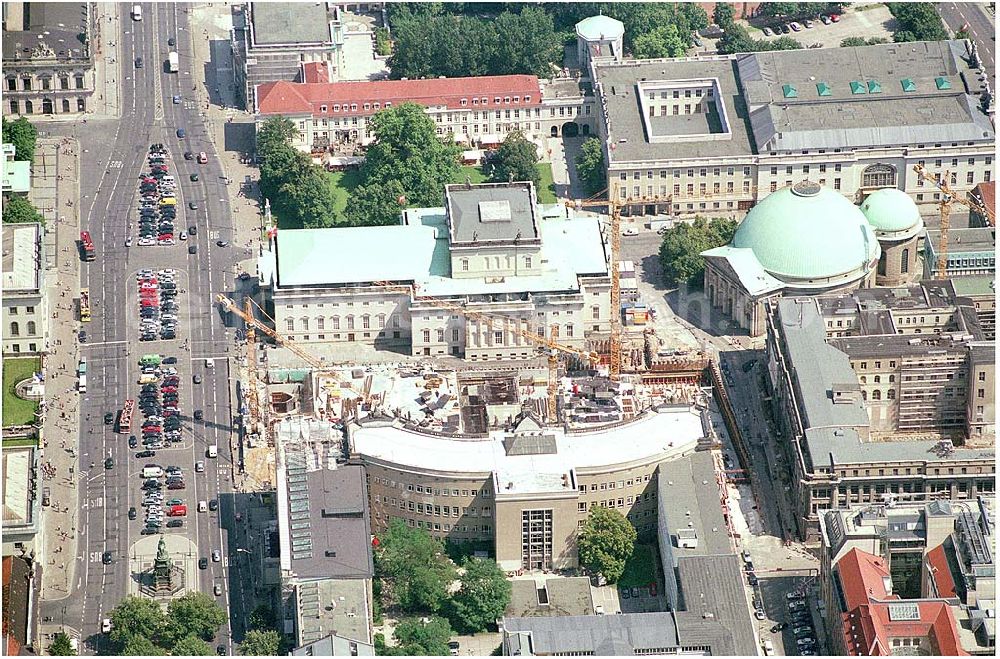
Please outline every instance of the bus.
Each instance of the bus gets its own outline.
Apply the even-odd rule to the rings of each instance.
[[[171,51],[168,55],[168,64],[170,73],[177,73],[179,70],[179,57],[177,51]]]
[[[81,322],[88,322],[92,320],[91,312],[91,308],[89,296],[89,289],[81,289],[80,294],[80,318]]]
[[[96,250],[90,234],[86,231],[82,231],[80,234],[80,238],[84,261],[92,261],[96,260]]]
[[[118,431],[121,433],[129,433],[131,429],[133,414],[135,407],[135,401],[132,399],[126,399],[124,402],[119,419],[119,427]]]

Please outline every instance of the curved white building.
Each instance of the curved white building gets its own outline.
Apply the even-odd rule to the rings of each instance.
[[[414,430],[392,421],[364,421],[349,428],[350,454],[366,467],[374,533],[384,530],[393,518],[403,519],[409,526],[424,528],[434,536],[452,542],[471,542],[495,549],[498,562],[506,570],[529,569],[559,569],[577,566],[575,533],[593,506],[606,506],[620,511],[642,532],[655,532],[658,464],[692,453],[705,434],[700,413],[689,407],[673,407],[660,412],[651,412],[635,421],[600,430],[579,433],[543,427],[525,415],[511,432],[498,431],[481,436],[441,435]],[[496,534],[495,529],[506,529],[507,534]],[[521,534],[508,532],[521,527]]]

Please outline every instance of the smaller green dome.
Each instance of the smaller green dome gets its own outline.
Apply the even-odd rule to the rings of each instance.
[[[603,41],[615,40],[622,37],[624,33],[624,26],[622,22],[610,17],[602,15],[588,17],[575,25],[577,35],[589,41],[605,40]]]
[[[865,199],[860,208],[869,223],[876,232],[894,233],[908,231],[921,223],[920,213],[915,203],[909,195],[897,188],[884,188],[874,192]]]

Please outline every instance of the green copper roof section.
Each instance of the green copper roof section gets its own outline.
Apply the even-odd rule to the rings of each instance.
[[[790,84],[785,84],[782,86],[783,96],[786,98],[798,98],[798,92],[795,86]]]
[[[869,93],[873,94],[882,92],[882,87],[879,81],[875,80],[869,80],[868,83],[868,89]]]
[[[915,203],[907,193],[895,188],[885,188],[876,191],[869,195],[861,205],[860,209],[874,230],[885,232],[898,232],[910,229],[917,225],[921,220],[919,211]]]
[[[904,92],[911,92],[916,91],[916,86],[914,82],[911,78],[905,78],[900,81],[902,88]]]
[[[860,81],[850,81],[850,87],[853,94],[868,94],[868,89],[864,83]]]
[[[767,196],[751,210],[735,232],[732,247],[752,249],[765,271],[779,278],[808,279],[822,279],[860,270],[879,253],[877,241],[863,213],[845,197],[838,192],[809,181],[802,181],[794,186],[781,189]]]
[[[950,81],[944,77],[940,76],[935,78],[935,84],[938,90],[949,90],[952,86]]]
[[[816,84],[817,93],[823,97],[827,96],[831,96],[832,91],[830,85],[825,82],[820,82]]]

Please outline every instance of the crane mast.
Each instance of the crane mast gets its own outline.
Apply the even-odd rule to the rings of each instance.
[[[920,179],[929,182],[940,191],[941,198],[939,205],[940,227],[940,241],[935,266],[935,279],[948,279],[947,270],[949,243],[950,221],[952,204],[961,203],[974,209],[985,215],[987,209],[977,198],[967,195],[960,199],[949,185],[950,172],[946,170],[942,173],[934,176],[922,165],[918,164],[912,167]]]

